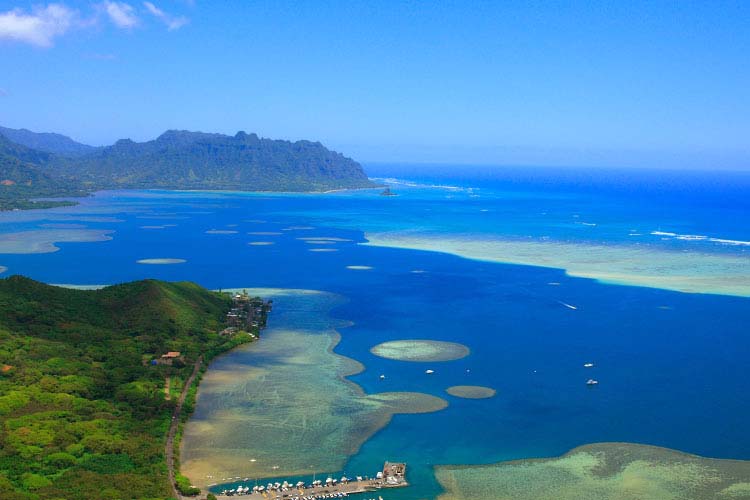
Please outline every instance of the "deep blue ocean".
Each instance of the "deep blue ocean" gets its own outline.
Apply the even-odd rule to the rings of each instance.
[[[607,441],[646,443],[711,457],[750,459],[750,376],[750,298],[715,294],[689,294],[655,288],[603,284],[590,279],[569,277],[560,269],[474,261],[450,254],[360,245],[368,232],[423,229],[431,234],[477,234],[609,245],[633,245],[633,232],[643,235],[642,248],[674,252],[682,258],[713,253],[749,260],[750,214],[750,174],[736,173],[577,169],[507,169],[372,165],[366,169],[372,177],[388,178],[396,197],[379,196],[379,190],[311,195],[278,195],[229,193],[101,192],[76,207],[29,213],[0,214],[0,234],[51,230],[44,224],[80,224],[89,229],[115,230],[110,241],[58,243],[59,252],[30,254],[0,253],[0,265],[9,268],[3,275],[23,274],[48,283],[107,284],[143,278],[193,281],[212,289],[242,286],[303,288],[336,292],[349,300],[332,314],[355,324],[344,330],[336,352],[362,362],[366,371],[350,378],[367,392],[420,391],[449,399],[449,408],[429,415],[397,415],[353,456],[344,471],[374,470],[384,458],[407,461],[412,488],[388,493],[388,499],[433,498],[441,490],[432,475],[433,464],[470,464],[559,455],[580,444]],[[425,365],[382,359],[368,352],[375,343],[405,338],[448,340],[468,345],[472,355],[457,361],[441,363],[432,377],[424,376]],[[445,387],[458,384],[491,386],[499,392],[493,399],[469,400],[446,396]],[[310,252],[311,245],[298,237],[337,237],[336,252]],[[652,238],[653,231],[726,240],[733,244],[711,244],[705,239]],[[147,258],[179,258],[187,261],[177,265],[141,265],[135,261]],[[371,266],[371,271],[351,271],[349,265]],[[593,375],[601,384],[587,388],[585,381]],[[252,246],[251,241],[273,241],[274,245]],[[211,230],[238,232],[206,234]]]

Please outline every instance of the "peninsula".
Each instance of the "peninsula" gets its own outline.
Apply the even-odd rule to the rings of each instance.
[[[169,498],[198,492],[176,469],[181,426],[194,405],[195,385],[210,358],[258,337],[270,306],[257,298],[208,291],[190,282],[168,283],[149,279],[92,290],[69,289],[47,285],[18,275],[0,280],[0,442],[0,498],[32,499],[47,498]]]
[[[374,187],[359,163],[325,147],[320,142],[271,140],[243,132],[231,136],[223,134],[170,130],[153,140],[139,143],[124,138],[107,147],[94,147],[81,144],[59,134],[40,134],[23,129],[0,128],[0,209],[44,208],[61,202],[32,202],[31,198],[82,196],[97,190],[114,189],[156,189],[322,192],[332,190]]]

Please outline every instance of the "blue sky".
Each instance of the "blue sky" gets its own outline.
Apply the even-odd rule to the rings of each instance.
[[[171,0],[82,2],[62,0],[56,4],[0,0],[0,125],[63,133],[90,144],[106,144],[123,137],[146,141],[171,128],[233,133],[240,129],[267,137],[317,140],[358,160],[490,164],[580,165],[692,168],[750,168],[750,2],[694,1],[561,2],[329,1],[291,2]]]

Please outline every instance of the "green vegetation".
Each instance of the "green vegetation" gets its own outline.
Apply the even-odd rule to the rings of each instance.
[[[242,332],[230,336],[220,334],[226,313],[232,305],[230,296],[208,291],[192,283],[169,283],[147,280],[88,291],[54,287],[15,275],[0,282],[0,498],[38,499],[49,498],[170,498],[164,449],[175,398],[165,399],[165,379],[172,376],[172,385],[187,380],[200,354],[206,360],[253,337]],[[169,364],[152,364],[168,351],[179,351],[181,355]],[[178,475],[178,485],[188,491],[190,482]],[[185,413],[191,410],[193,397],[185,407]]]
[[[95,148],[76,143],[70,139],[56,134],[38,134],[25,130],[0,129],[0,209],[31,208],[42,205],[30,205],[29,197],[80,196],[92,191],[104,189],[195,189],[261,191],[320,191],[373,186],[358,163],[315,142],[303,141],[292,142],[260,138],[256,135],[239,132],[234,136],[183,131],[167,131],[155,140],[139,143],[126,139],[107,147]]]
[[[60,196],[80,196],[86,193],[76,183],[54,178],[45,171],[44,165],[48,164],[51,158],[49,154],[24,147],[10,141],[0,134],[0,210],[43,208],[74,204],[66,201],[31,201],[30,198]]]

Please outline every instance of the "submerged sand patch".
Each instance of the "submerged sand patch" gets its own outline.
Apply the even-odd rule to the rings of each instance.
[[[446,491],[438,500],[466,500],[480,498],[525,500],[635,500],[639,499],[660,500],[688,500],[747,498],[750,492],[750,461],[709,459],[664,448],[626,443],[598,443],[577,448],[558,458],[514,461],[482,466],[436,466],[437,479]]]
[[[353,240],[349,239],[336,237],[298,237],[297,240],[308,241],[317,241],[340,242],[350,242]]]
[[[0,266],[0,274],[5,273],[7,271],[7,267],[3,266]]]
[[[136,261],[138,264],[155,265],[168,265],[181,264],[187,262],[185,259],[175,258],[149,258],[145,259],[141,259]]]
[[[42,228],[57,229],[82,229],[88,227],[84,224],[70,223],[45,223],[38,226]]]
[[[446,389],[447,393],[455,397],[470,399],[487,399],[495,396],[497,391],[489,387],[464,385],[458,385],[456,386],[452,386]]]
[[[379,344],[371,348],[370,352],[377,356],[390,359],[415,362],[424,362],[449,361],[464,358],[470,354],[470,349],[466,346],[462,344],[452,342],[428,340],[398,340],[396,341],[390,341]]]
[[[213,229],[205,231],[205,234],[218,235],[227,235],[236,234],[239,232],[236,230],[224,230]]]
[[[207,477],[275,477],[341,470],[348,458],[373,434],[389,422],[395,413],[421,413],[441,410],[449,404],[444,400],[427,394],[407,392],[389,392],[369,395],[344,377],[363,370],[360,363],[332,352],[340,338],[335,329],[348,324],[328,317],[328,311],[344,301],[341,297],[329,293],[299,290],[248,289],[248,293],[274,299],[274,309],[269,319],[269,327],[257,342],[240,347],[214,361],[201,381],[195,413],[185,427],[181,455],[181,470],[195,484],[201,486],[216,481]]]
[[[539,239],[517,240],[494,238],[481,239],[473,235],[440,236],[415,232],[396,232],[392,233],[366,233],[368,245],[450,253],[462,257],[481,261],[538,266],[563,269],[571,276],[596,279],[604,283],[658,288],[689,293],[709,293],[750,297],[750,258],[744,255],[711,253],[696,251],[672,251],[649,245],[608,245],[588,243],[559,242]]]
[[[60,249],[55,243],[88,242],[96,242],[109,241],[114,230],[86,229],[40,229],[19,232],[0,234],[0,254],[25,254],[48,253],[56,252]]]

